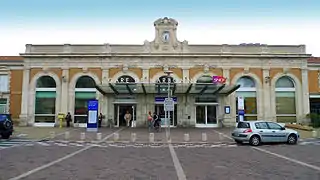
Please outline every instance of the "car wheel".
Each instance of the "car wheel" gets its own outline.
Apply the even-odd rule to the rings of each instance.
[[[5,130],[6,128],[6,130],[12,128],[13,125],[11,121],[7,120],[3,122],[3,126]]]
[[[251,144],[249,145],[255,146],[259,146],[261,142],[260,137],[256,135],[255,135],[251,137],[249,143]]]
[[[2,135],[1,133],[1,137],[4,139],[9,139],[10,138],[10,134],[8,133],[3,133]]]
[[[288,141],[287,139],[288,144],[296,144],[297,142],[297,136],[293,134],[291,134],[290,136],[289,134]]]

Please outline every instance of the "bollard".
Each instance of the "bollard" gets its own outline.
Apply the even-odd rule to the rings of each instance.
[[[152,143],[154,142],[154,133],[150,133],[149,136],[149,142]]]
[[[135,142],[136,140],[136,133],[131,133],[131,142]]]
[[[67,131],[65,133],[65,140],[68,140],[70,137],[70,133],[71,132]]]
[[[119,134],[118,133],[114,133],[114,134],[113,138],[115,142],[119,140]]]
[[[221,133],[219,133],[219,139],[221,142],[224,138],[223,134]]]
[[[50,137],[51,139],[55,138],[55,131],[51,131],[50,133]]]
[[[206,133],[202,133],[202,141],[207,141],[207,134]]]
[[[85,140],[85,133],[83,131],[80,135],[80,140],[83,141]]]
[[[184,135],[184,140],[185,142],[189,142],[190,140],[189,134],[187,133],[185,134]]]
[[[96,134],[96,138],[99,142],[102,138],[102,134],[101,133],[98,133]]]
[[[312,136],[313,138],[317,138],[317,131],[313,130],[315,131],[312,131]]]

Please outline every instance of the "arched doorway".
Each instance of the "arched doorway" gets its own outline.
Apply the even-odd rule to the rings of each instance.
[[[296,122],[296,95],[295,90],[296,92],[295,84],[293,79],[287,76],[283,76],[276,81],[275,89],[276,105],[276,110],[277,122],[287,123],[288,122]]]
[[[56,83],[54,79],[50,76],[42,76],[37,80],[36,84],[35,101],[35,125],[39,125],[40,126],[44,125],[45,126],[49,125],[50,126],[54,126],[55,122],[56,106]]]
[[[132,126],[132,121],[136,121],[136,102],[134,94],[136,90],[136,79],[129,75],[123,75],[119,77],[118,77],[115,83],[114,87],[119,94],[118,96],[117,94],[116,100],[114,103],[114,114],[115,114],[114,118],[115,126]],[[125,116],[126,113],[130,113],[131,117],[129,124],[126,123]]]
[[[156,97],[155,98],[155,107],[154,112],[156,112],[161,120],[162,126],[166,126],[165,120],[164,101],[168,94],[168,83],[170,83],[171,96],[170,96],[174,101],[174,111],[170,111],[170,126],[175,127],[173,126],[177,126],[177,100],[178,100],[176,96],[174,95],[176,86],[176,78],[175,80],[172,76],[168,76],[164,75],[156,79],[155,86]]]
[[[89,76],[82,76],[77,80],[75,88],[75,94],[74,119],[74,123],[79,123],[80,128],[81,127],[86,127],[88,117],[87,116],[87,104],[88,100],[96,99],[96,91],[95,84],[96,84],[93,78]]]
[[[252,77],[248,76],[244,76],[240,78],[239,78],[237,82],[237,85],[240,85],[240,88],[236,90],[236,109],[237,119],[239,120],[238,112],[239,106],[244,106],[244,120],[257,120],[257,90],[256,86],[257,86],[255,81]],[[238,104],[238,99],[239,97],[242,98],[244,103],[242,104]]]
[[[195,86],[195,90],[197,94],[195,95],[196,115],[196,127],[218,127],[218,105],[217,96],[212,93],[217,89],[217,87],[212,81],[212,76],[208,75],[203,75],[197,79],[196,82]],[[210,93],[205,93],[205,92],[209,92]]]

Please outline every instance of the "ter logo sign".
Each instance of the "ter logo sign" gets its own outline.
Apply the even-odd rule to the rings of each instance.
[[[224,84],[226,82],[226,78],[222,76],[213,76],[212,78],[212,82],[215,84]]]

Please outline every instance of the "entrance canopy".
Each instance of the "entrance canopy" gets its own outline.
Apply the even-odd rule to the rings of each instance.
[[[110,83],[106,84],[96,85],[97,90],[104,95],[110,94],[114,94],[118,95],[123,94],[128,94],[132,95],[137,94],[168,94],[168,83],[143,83],[127,82],[129,83],[123,82],[117,82],[115,83]],[[172,90],[172,94],[183,94],[188,95],[186,94],[203,95],[201,94],[223,95],[227,96],[228,95],[240,88],[240,85],[227,85],[223,84],[203,83],[170,83],[170,89]]]

